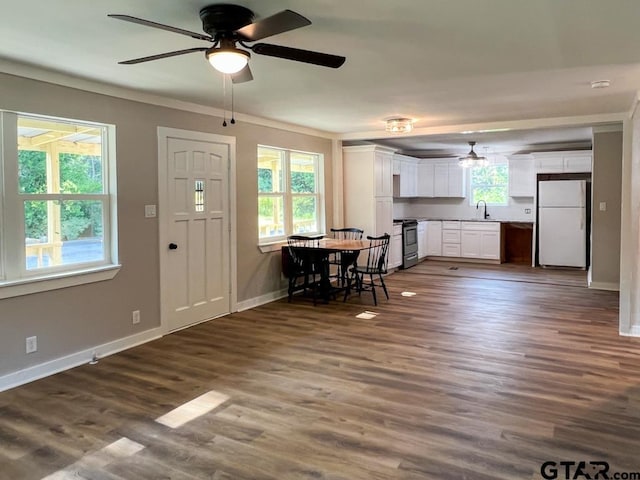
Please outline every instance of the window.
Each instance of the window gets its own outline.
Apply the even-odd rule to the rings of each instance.
[[[290,234],[317,234],[323,230],[321,193],[323,189],[321,171],[322,163],[320,154],[300,152],[262,146],[258,146],[258,193],[259,239],[260,243],[268,243],[283,240]]]
[[[471,191],[470,200],[471,205],[476,205],[478,201],[483,200],[489,205],[505,206],[508,205],[508,163],[498,161],[484,167],[480,167],[470,168],[470,187]]]
[[[4,203],[0,204],[0,260],[0,288],[37,280],[40,285],[36,291],[59,287],[42,284],[42,280],[67,276],[111,266],[116,262],[111,248],[115,231],[112,216],[115,212],[115,199],[112,193],[108,134],[111,126],[4,112],[0,112],[2,129],[0,133],[3,147],[0,175],[4,178]],[[2,291],[0,298],[13,295]]]

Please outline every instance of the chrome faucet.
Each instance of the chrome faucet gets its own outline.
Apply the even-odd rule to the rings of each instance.
[[[479,205],[481,201],[484,205],[484,212],[483,217],[484,219],[488,219],[490,215],[487,212],[487,205],[485,200],[480,200],[477,202],[476,209],[479,209]]]

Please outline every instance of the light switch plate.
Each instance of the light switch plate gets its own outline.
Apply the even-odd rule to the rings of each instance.
[[[606,211],[606,207],[607,208],[606,202],[600,202],[599,205],[599,210],[602,211]]]
[[[156,205],[145,205],[145,218],[155,218],[156,216]]]

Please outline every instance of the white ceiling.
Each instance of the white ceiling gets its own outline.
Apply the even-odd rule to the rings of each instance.
[[[313,0],[238,0],[261,18],[289,8],[309,18],[314,24],[262,41],[347,56],[346,64],[337,70],[252,54],[251,65],[255,80],[235,86],[235,107],[238,112],[359,138],[384,129],[383,119],[394,116],[412,117],[418,130],[447,125],[498,123],[519,120],[601,115],[628,112],[640,86],[640,0]],[[185,36],[108,18],[107,13],[127,14],[201,33],[198,11],[212,0],[113,0],[107,1],[67,0],[21,0],[4,9],[0,18],[0,58],[38,66],[105,83],[208,106],[223,108],[222,81],[200,52],[131,66],[118,65],[117,61],[208,44]],[[442,148],[422,139],[420,144],[403,144],[405,150]],[[584,141],[585,129],[571,129],[564,141]],[[605,79],[612,81],[608,89],[591,89],[590,81]],[[582,138],[568,138],[581,131]]]

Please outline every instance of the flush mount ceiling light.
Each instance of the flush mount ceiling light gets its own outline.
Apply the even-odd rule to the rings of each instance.
[[[463,157],[459,157],[459,165],[464,168],[483,167],[488,165],[489,163],[486,157],[479,156],[474,152],[473,148],[477,142],[473,141],[469,141],[468,143],[471,147],[470,151],[467,155]]]
[[[248,63],[250,56],[249,52],[233,47],[235,46],[229,46],[227,47],[215,47],[210,49],[206,52],[206,56],[210,64],[219,72],[227,74],[233,74],[242,70]]]
[[[413,120],[408,118],[394,118],[386,120],[386,131],[392,133],[408,133],[412,131],[413,127]]]

